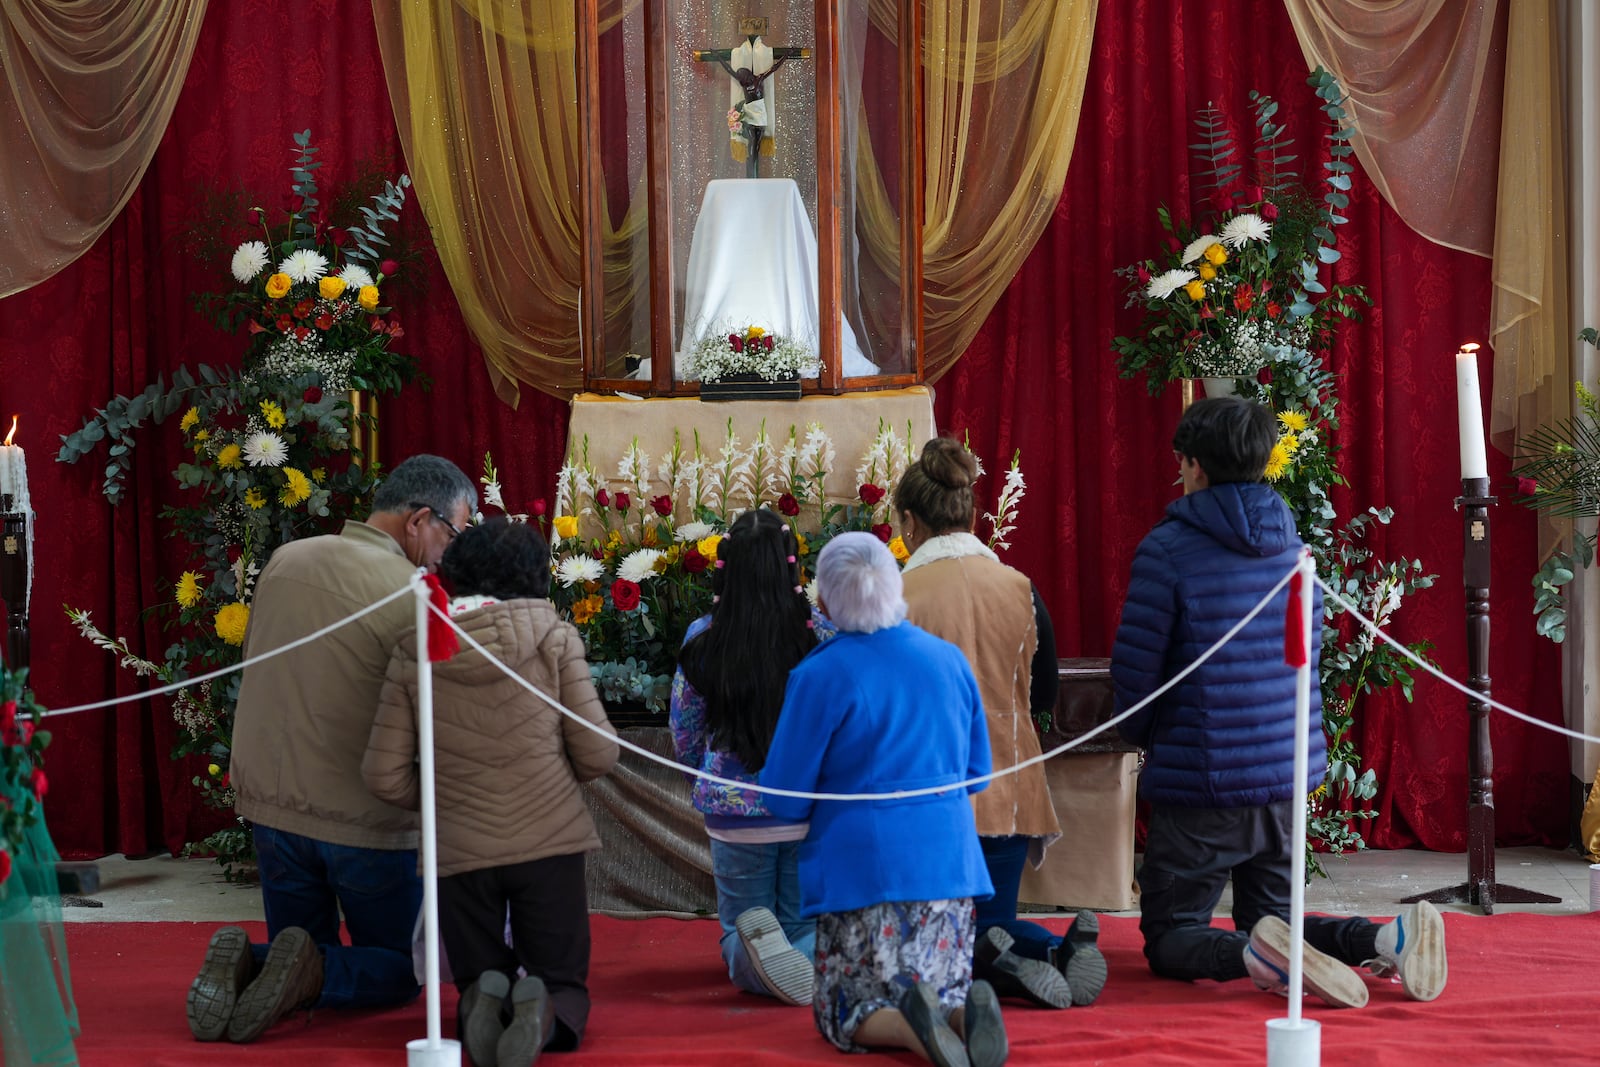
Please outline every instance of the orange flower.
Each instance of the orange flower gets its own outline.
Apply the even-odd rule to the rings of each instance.
[[[595,617],[603,607],[604,602],[602,596],[592,595],[573,603],[573,619],[576,624],[583,625]]]

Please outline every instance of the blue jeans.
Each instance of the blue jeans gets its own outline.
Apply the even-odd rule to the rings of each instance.
[[[291,925],[304,928],[323,953],[323,986],[316,1007],[386,1007],[411,1001],[419,991],[413,970],[411,944],[422,893],[415,850],[383,850],[336,845],[257,824],[253,828],[269,939]],[[341,909],[352,945],[341,944],[339,926]],[[258,964],[264,960],[268,945],[251,946]]]
[[[1023,834],[997,837],[981,836],[979,841],[994,890],[992,898],[976,901],[977,936],[981,938],[986,930],[992,927],[1000,927],[1012,936],[1015,943],[1012,950],[1023,957],[1049,961],[1051,949],[1062,942],[1063,938],[1036,923],[1018,919],[1016,910],[1022,872],[1033,839]]]
[[[765,907],[772,911],[793,948],[814,959],[815,920],[800,917],[799,860],[800,841],[759,844],[736,844],[712,839],[710,844],[718,901],[718,915],[722,929],[721,952],[733,983],[740,990],[770,996],[757,975],[734,925],[738,916],[751,908]]]

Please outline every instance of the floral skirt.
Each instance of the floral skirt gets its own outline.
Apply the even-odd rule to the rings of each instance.
[[[934,988],[945,1011],[963,1006],[971,983],[971,966],[976,918],[972,898],[914,902],[889,902],[847,912],[822,914],[817,917],[815,950],[817,972],[813,1008],[818,1031],[841,1051],[865,1052],[852,1037],[868,1015],[882,1008],[897,1008],[914,981]]]

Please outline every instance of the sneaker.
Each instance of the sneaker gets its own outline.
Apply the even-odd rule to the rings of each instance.
[[[462,1042],[473,1067],[498,1067],[497,1046],[504,1032],[503,1011],[511,988],[509,976],[501,972],[490,970],[481,973],[462,995],[460,1009]]]
[[[978,940],[974,948],[973,977],[986,981],[997,995],[1025,999],[1041,1007],[1060,1009],[1070,1007],[1074,1001],[1067,980],[1061,971],[1044,961],[1026,958],[1011,950],[1015,942],[1012,936],[1001,927],[989,927]]]
[[[538,976],[529,975],[519,979],[511,990],[512,1018],[497,1042],[497,1063],[491,1063],[488,1067],[530,1067],[538,1058],[553,1028],[553,1008],[544,984]]]
[[[968,994],[963,1015],[964,1044],[971,1067],[999,1067],[1007,1061],[1009,1049],[997,993],[988,982],[980,979],[972,982]]]
[[[239,996],[253,977],[254,963],[247,934],[240,926],[228,926],[217,930],[211,937],[202,967],[193,981],[187,995],[187,1015],[192,1034],[198,1041],[219,1041],[225,1036]]]
[[[971,1067],[964,1043],[948,1025],[937,995],[931,987],[916,981],[901,1000],[900,1011],[923,1048],[926,1058],[937,1067]]]
[[[284,1016],[302,1007],[309,1007],[320,994],[323,980],[322,954],[307,931],[298,927],[287,927],[274,938],[260,972],[239,997],[227,1029],[227,1039],[236,1043],[251,1043]]]
[[[1070,926],[1061,944],[1052,951],[1052,962],[1064,974],[1071,991],[1072,1003],[1077,1006],[1087,1006],[1095,1001],[1106,985],[1108,974],[1106,961],[1097,944],[1099,929],[1098,916],[1092,911],[1080,910]]]
[[[1259,989],[1286,994],[1288,985],[1288,961],[1292,935],[1287,924],[1275,916],[1265,916],[1256,923],[1244,952],[1244,960],[1251,977]],[[1362,1007],[1368,1002],[1368,992],[1364,983],[1352,968],[1306,944],[1303,944],[1303,987],[1333,1007]]]
[[[768,908],[756,907],[743,912],[735,919],[735,927],[748,957],[763,986],[777,999],[789,1005],[808,1005],[812,1001],[815,967],[811,959],[791,945],[773,913]]]
[[[1438,997],[1446,984],[1447,970],[1443,919],[1435,906],[1427,901],[1417,901],[1378,931],[1378,958],[1367,965],[1375,975],[1388,976],[1398,973],[1407,996],[1420,1001],[1430,1001]]]

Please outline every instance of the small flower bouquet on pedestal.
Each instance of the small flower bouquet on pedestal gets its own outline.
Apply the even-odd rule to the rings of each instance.
[[[800,395],[800,378],[819,374],[820,363],[813,349],[793,339],[777,336],[760,326],[752,325],[741,331],[718,329],[706,333],[692,348],[688,369],[689,377],[702,383],[700,397],[704,400],[766,399],[798,399]]]

